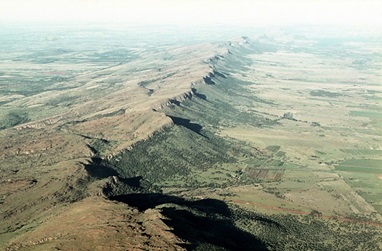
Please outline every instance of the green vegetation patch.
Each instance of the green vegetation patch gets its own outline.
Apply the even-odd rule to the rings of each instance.
[[[366,149],[340,149],[341,152],[353,155],[377,155],[381,156],[382,154],[382,150]]]
[[[269,127],[279,123],[275,120],[273,120],[261,115],[256,114],[239,109],[240,106],[252,106],[253,103],[262,102],[260,98],[257,98],[253,95],[247,95],[248,91],[240,80],[230,77],[224,77],[217,76],[213,79],[216,85],[201,85],[197,90],[199,96],[193,96],[192,99],[184,101],[179,105],[174,104],[169,106],[165,111],[167,115],[187,118],[193,121],[198,121],[199,124],[214,127],[220,126],[229,127],[238,123],[251,125],[257,127]]]
[[[276,145],[272,145],[267,147],[266,148],[266,149],[273,152],[274,153],[278,152],[280,150],[281,146]]]
[[[95,155],[101,155],[105,154],[108,150],[110,150],[115,142],[111,142],[107,140],[103,139],[92,139],[89,145],[88,146]]]
[[[341,164],[341,165],[352,166],[357,167],[358,166],[375,167],[382,168],[382,160],[380,159],[347,159],[349,160],[344,160]]]
[[[0,129],[4,129],[13,127],[20,124],[30,121],[28,114],[28,112],[24,111],[12,111],[8,113],[0,120]]]
[[[182,177],[185,179],[189,175],[191,170],[203,170],[217,163],[224,163],[236,161],[227,153],[233,149],[228,142],[207,132],[202,132],[204,135],[196,133],[182,126],[174,126],[156,134],[150,139],[136,144],[132,150],[122,153],[111,160],[109,164],[125,178],[141,176],[153,183],[158,184],[162,183],[167,180],[171,181],[174,177]]]
[[[377,111],[360,111],[352,110],[351,112],[350,110],[350,115],[353,116],[361,117],[376,118],[381,119],[382,117],[382,113]]]
[[[292,215],[263,215],[247,211],[243,209],[234,209],[234,213],[235,225],[259,238],[270,246],[269,250],[364,250],[379,250],[379,244],[381,241],[379,226],[368,225],[356,220],[329,219],[320,217],[320,212],[313,210],[311,214],[302,216]]]
[[[49,100],[46,104],[46,105],[58,107],[56,106],[62,106],[66,107],[71,105],[74,104],[77,99],[79,99],[79,97],[77,96],[72,96],[64,94],[65,95],[61,95],[53,99]]]
[[[344,166],[340,165],[342,166],[337,166],[335,169],[338,171],[356,172],[365,173],[373,173],[377,174],[382,172],[382,170],[380,169],[375,168],[361,167]]]
[[[278,151],[275,155],[276,157],[283,158],[281,157],[285,156],[286,152],[282,151]]]
[[[268,160],[266,163],[265,161],[265,165],[267,165],[273,167],[279,167],[283,166],[284,162],[276,159],[272,159]]]
[[[323,90],[314,90],[310,92],[311,97],[312,96],[327,97],[332,98],[340,96],[343,96],[343,94],[335,93],[336,92],[331,92]]]
[[[344,161],[336,167],[336,170],[341,171],[354,172],[369,173],[373,173],[378,174],[382,172],[382,160],[378,159],[350,159]]]
[[[257,181],[280,181],[285,171],[284,169],[261,169],[247,168],[246,173],[248,178],[253,179]]]

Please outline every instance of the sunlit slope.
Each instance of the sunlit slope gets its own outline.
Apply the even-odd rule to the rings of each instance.
[[[2,196],[0,212],[2,219],[0,243],[9,250],[99,249],[200,250],[246,250],[255,247],[259,250],[352,250],[367,248],[374,250],[381,248],[381,218],[377,199],[379,195],[380,127],[378,116],[371,117],[359,116],[378,112],[381,90],[373,66],[363,71],[356,62],[353,68],[345,68],[350,60],[332,60],[333,48],[313,47],[305,41],[280,42],[264,37],[258,40],[240,38],[228,43],[167,48],[136,51],[131,61],[101,69],[96,64],[81,74],[76,72],[63,90],[40,90],[32,94],[14,90],[17,95],[8,100],[5,93],[2,114],[14,122],[3,125],[2,135],[1,190]],[[364,82],[357,84],[353,77],[359,75]],[[44,67],[55,67],[49,62]],[[362,169],[364,163],[372,166]]]
[[[0,210],[2,221],[0,242],[2,247],[11,245],[11,250],[33,246],[55,239],[66,234],[58,228],[53,237],[47,232],[49,237],[38,235],[28,237],[30,232],[45,226],[41,224],[57,217],[69,203],[75,202],[90,196],[102,196],[98,200],[102,200],[103,188],[113,181],[107,172],[99,176],[89,172],[87,166],[94,162],[90,159],[97,156],[105,158],[129,147],[136,142],[148,138],[156,131],[173,124],[171,119],[158,111],[172,102],[179,102],[191,93],[192,83],[201,82],[212,69],[204,62],[217,54],[227,53],[226,48],[208,44],[185,47],[175,47],[169,46],[163,50],[139,50],[132,52],[134,60],[116,64],[114,59],[107,58],[115,53],[124,59],[125,55],[112,51],[99,56],[94,48],[99,61],[90,55],[84,56],[76,52],[56,51],[47,49],[44,55],[37,56],[24,51],[7,54],[7,61],[2,62],[3,66],[1,97],[1,172],[1,206]],[[82,204],[72,205],[80,209],[83,205],[88,205],[93,198]],[[83,246],[84,251],[92,246]],[[77,222],[73,214],[73,225]],[[78,235],[84,234],[79,230]]]
[[[378,204],[380,191],[377,174],[381,139],[378,134],[379,126],[364,128],[362,120],[354,122],[348,111],[359,104],[360,89],[379,94],[380,87],[376,83],[375,65],[364,72],[357,67],[348,68],[347,63],[352,59],[338,60],[321,52],[322,48],[310,48],[310,53],[278,52],[276,44],[271,43],[246,41],[241,47],[229,46],[229,55],[212,59],[213,71],[205,80],[205,84],[194,86],[192,96],[180,103],[173,102],[163,112],[171,117],[176,126],[154,135],[149,141],[138,143],[134,148],[112,158],[107,164],[125,178],[134,178],[137,187],[151,183],[166,194],[199,200],[213,198],[225,202],[239,219],[233,218],[234,224],[264,241],[269,245],[281,250],[324,249],[346,250],[350,248],[366,246],[378,250],[381,244],[379,236],[381,221]],[[141,207],[160,208],[165,213],[176,200],[154,195],[158,202],[146,205],[144,201],[133,201],[135,197],[111,194],[113,199]],[[340,170],[356,163],[364,165],[354,170],[360,175],[345,178]],[[365,100],[361,101],[363,109],[379,106],[378,102]],[[362,181],[368,196],[364,195],[353,183]],[[262,228],[261,217],[260,213],[264,213],[269,221],[266,227]],[[368,82],[354,86],[358,74]],[[189,226],[177,226],[176,232],[183,233]],[[359,148],[353,156],[346,147]],[[153,191],[146,191],[144,196],[152,197]],[[343,229],[341,237],[336,234],[338,228]],[[204,239],[193,242],[213,243]],[[355,129],[367,134],[353,134]],[[323,83],[322,76],[328,77]],[[309,50],[303,46],[299,50]],[[337,72],[347,72],[338,76]],[[324,75],[331,71],[333,75]],[[371,169],[368,164],[374,165]]]

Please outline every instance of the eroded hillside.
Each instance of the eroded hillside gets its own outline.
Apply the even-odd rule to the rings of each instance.
[[[122,208],[120,204],[104,201],[103,189],[113,183],[113,175],[105,170],[89,171],[97,158],[108,158],[121,151],[131,147],[134,143],[147,139],[155,132],[173,124],[172,120],[159,110],[173,103],[180,102],[192,94],[192,86],[196,83],[202,83],[204,77],[212,72],[210,65],[206,63],[210,58],[227,53],[227,49],[211,44],[181,47],[169,46],[160,50],[138,50],[127,52],[135,59],[116,63],[106,58],[104,62],[97,62],[89,55],[80,62],[72,62],[73,58],[79,58],[77,52],[61,50],[46,50],[42,57],[35,57],[33,53],[22,51],[7,55],[8,59],[2,62],[2,80],[4,84],[1,91],[2,107],[0,116],[2,121],[1,140],[1,233],[0,242],[3,247],[8,246],[12,251],[23,247],[28,248],[62,238],[77,228],[81,229],[80,217],[89,217],[73,214],[73,219],[61,213],[68,210],[88,211],[84,208],[98,202],[108,208]],[[104,223],[97,223],[104,213],[111,217],[112,210],[100,210],[89,214],[90,233],[79,230],[70,241],[79,242],[83,233],[96,240],[98,235],[92,236],[91,231],[98,231],[98,225],[103,227]],[[63,217],[72,223],[65,224],[67,229],[57,228],[54,234],[43,227],[58,217]],[[125,61],[127,55],[121,55],[119,51],[107,51],[103,57],[118,55]],[[54,57],[55,59],[45,65],[44,60]],[[130,216],[137,221],[141,215]],[[84,244],[83,251],[91,248]],[[88,241],[88,245],[97,245],[92,241]],[[86,52],[97,54],[96,50]],[[143,242],[135,240],[138,246]],[[44,230],[47,235],[40,235]]]
[[[375,72],[378,61],[365,70],[347,53],[339,53],[344,59],[332,59],[333,48],[312,44],[311,40],[283,38],[279,41],[265,37],[254,40],[242,37],[230,42],[186,45],[133,46],[126,48],[109,50],[103,44],[83,50],[84,43],[64,50],[50,43],[48,49],[34,48],[30,51],[15,48],[2,63],[0,98],[1,135],[0,247],[9,250],[142,250],[249,250],[345,250],[380,249],[381,245],[380,189],[373,185],[359,189],[360,184],[368,180],[379,181],[380,119],[378,110],[381,92]],[[353,175],[355,164],[362,162],[374,165],[358,176]],[[343,45],[343,51],[354,51],[355,47]],[[323,87],[322,76],[332,70]],[[371,52],[381,53],[368,43]],[[336,110],[336,115],[330,116],[329,110]],[[347,71],[346,77],[335,73]],[[352,67],[343,69],[350,62],[354,63]],[[368,58],[369,50],[361,55]]]

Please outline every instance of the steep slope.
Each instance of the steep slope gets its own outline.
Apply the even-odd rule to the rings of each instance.
[[[119,204],[107,202],[104,196],[127,193],[138,189],[128,180],[124,180],[124,176],[103,164],[100,158],[111,158],[118,153],[132,148],[136,143],[151,137],[157,132],[180,122],[173,117],[168,116],[161,111],[167,107],[198,96],[194,87],[204,83],[209,84],[215,73],[209,62],[214,58],[222,58],[229,53],[226,44],[214,44],[172,48],[160,53],[143,52],[133,61],[75,76],[69,81],[48,89],[35,89],[34,93],[26,93],[4,104],[2,114],[10,114],[13,109],[24,109],[26,118],[10,124],[1,130],[1,205],[0,214],[2,222],[0,233],[0,246],[12,250],[24,250],[47,249],[56,245],[66,249],[77,246],[82,234],[80,222],[82,217],[88,217],[86,208],[95,202],[110,209],[94,211],[89,219],[88,237],[94,240],[100,236],[90,234],[96,226],[103,227],[105,223],[97,223],[98,219],[108,217],[114,209],[118,211]],[[222,157],[220,141],[216,138],[205,146],[205,157],[214,161]],[[146,186],[139,186],[139,191],[159,191],[149,180]],[[66,210],[84,212],[84,216],[73,214],[64,214]],[[66,227],[60,226],[53,230],[53,226],[60,221],[66,222]],[[181,138],[187,138],[188,131],[180,128]],[[121,248],[132,244],[127,241]],[[177,249],[176,243],[172,241],[173,248]],[[147,218],[139,214],[135,218]],[[92,246],[83,246],[84,251]],[[188,160],[199,156],[188,156]],[[137,231],[136,236],[145,234]],[[195,141],[194,137],[190,135],[190,140]],[[117,245],[115,241],[108,244]],[[153,245],[159,245],[155,240]],[[47,66],[41,65],[42,70]]]
[[[271,145],[259,147],[257,142],[251,144],[245,139],[264,131],[279,133],[281,128],[291,125],[297,128],[302,125],[309,133],[316,124],[278,114],[279,100],[258,95],[253,83],[245,75],[251,66],[250,54],[275,50],[272,43],[268,46],[245,39],[241,44],[227,44],[228,54],[216,57],[210,60],[213,71],[203,78],[204,83],[193,86],[191,96],[182,102],[172,102],[162,111],[173,120],[174,125],[153,135],[149,140],[137,143],[134,147],[115,156],[104,164],[117,172],[119,176],[135,185],[133,193],[121,194],[116,191],[108,193],[111,199],[122,202],[144,211],[148,209],[158,209],[170,219],[165,223],[172,227],[175,234],[188,242],[187,250],[249,250],[255,246],[259,250],[345,250],[364,247],[379,250],[382,243],[380,236],[381,230],[380,215],[369,206],[354,216],[350,210],[358,200],[339,199],[340,194],[347,192],[354,193],[351,187],[345,185],[336,191],[334,186],[344,185],[343,181],[333,178],[338,176],[312,156],[310,161],[303,160],[297,161],[291,157],[291,151],[283,152],[285,146]],[[306,192],[305,189],[317,194],[323,199],[334,202],[333,207],[347,205],[334,213],[311,194],[308,203],[295,204],[289,197],[292,193]],[[222,136],[221,130],[240,128],[238,133],[244,141]],[[321,185],[333,182],[333,188],[325,190]],[[244,235],[249,242],[239,241]],[[283,138],[288,143],[294,139]],[[241,127],[246,129],[240,134]],[[200,205],[196,209],[194,203]],[[302,134],[296,134],[299,139]],[[337,229],[341,229],[340,236]]]
[[[71,204],[93,195],[101,198],[92,197],[111,208],[119,205],[102,200],[104,187],[113,187],[113,176],[104,170],[95,171],[90,168],[96,164],[96,156],[108,158],[140,141],[148,138],[155,132],[173,124],[172,120],[164,114],[156,111],[174,102],[179,102],[190,96],[192,83],[201,81],[211,70],[209,66],[203,62],[217,53],[224,53],[225,49],[214,45],[197,45],[197,46],[170,48],[166,51],[153,53],[149,51],[141,52],[137,60],[99,70],[90,70],[86,73],[75,76],[69,81],[48,89],[36,89],[34,93],[25,93],[3,105],[1,114],[8,116],[14,110],[23,109],[27,118],[5,126],[0,132],[1,140],[0,166],[1,170],[1,200],[0,217],[2,222],[0,232],[0,248],[9,247],[12,251],[24,248],[33,249],[46,242],[38,239],[57,240],[55,236],[40,236],[35,240],[33,236],[35,232],[45,232],[44,228],[49,226],[49,222],[56,218],[69,216],[60,216],[67,207],[74,207],[78,210],[91,204],[92,199],[87,199],[88,203]],[[129,191],[129,186],[122,183],[113,188],[122,191]],[[93,214],[108,214],[108,209]],[[96,222],[99,217],[95,216],[91,221],[98,226]],[[43,70],[47,65],[37,65]],[[69,220],[77,224],[76,218]],[[81,240],[80,235],[72,239]],[[61,236],[60,226],[57,235]],[[85,234],[79,230],[78,235]],[[94,235],[88,238],[99,238]]]
[[[251,54],[276,51],[273,41],[253,41],[244,37],[227,43],[170,48],[162,52],[148,50],[140,53],[136,60],[77,76],[65,91],[49,90],[36,95],[15,100],[13,105],[21,107],[25,106],[34,119],[26,123],[24,112],[19,117],[20,124],[1,131],[3,149],[1,167],[2,194],[0,247],[9,250],[131,250],[259,250],[348,250],[365,247],[379,250],[381,227],[376,214],[353,219],[323,214],[307,206],[300,209],[287,209],[291,205],[296,206],[277,188],[286,173],[307,168],[297,164],[277,145],[262,147],[222,135],[222,130],[245,125],[252,133],[292,123],[309,123],[266,111],[259,112],[251,108],[263,106],[277,111],[277,104],[269,98],[260,96],[251,90],[253,83],[245,76],[252,64]],[[293,177],[286,182],[301,182],[300,178]],[[52,107],[56,114],[52,117],[48,110]],[[268,202],[257,203],[254,199]],[[325,177],[325,182],[333,179]]]

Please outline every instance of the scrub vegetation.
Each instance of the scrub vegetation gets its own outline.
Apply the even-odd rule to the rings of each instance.
[[[334,39],[336,46],[332,46],[328,37],[324,42],[311,33],[304,36],[285,35],[243,37],[227,42],[202,42],[190,38],[180,43],[176,32],[158,40],[133,28],[128,32],[110,31],[110,37],[100,38],[96,35],[108,31],[96,29],[83,34],[78,29],[57,34],[63,43],[48,39],[41,49],[41,38],[49,35],[48,31],[30,34],[28,50],[9,41],[19,39],[16,35],[0,36],[0,52],[4,59],[0,64],[0,188],[0,249],[11,250],[258,250],[382,250],[382,157],[381,91],[379,71],[382,62],[367,60],[373,55],[379,58],[382,52],[375,38],[358,41],[354,38]]]

